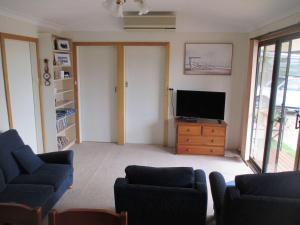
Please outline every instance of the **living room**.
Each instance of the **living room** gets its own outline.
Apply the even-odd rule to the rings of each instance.
[[[6,204],[13,202],[25,205],[35,209],[41,206],[41,217],[46,224],[51,208],[61,212],[75,208],[108,210],[112,213],[126,211],[129,224],[183,224],[239,224],[297,224],[300,219],[295,212],[300,206],[298,191],[300,185],[299,180],[300,137],[299,133],[300,61],[300,4],[298,0],[288,0],[283,2],[230,0],[224,5],[222,1],[204,2],[193,0],[187,2],[177,1],[134,0],[40,1],[0,0],[0,34],[1,38],[0,77],[0,153],[1,183],[0,202]],[[197,183],[201,184],[199,189],[207,191],[199,205],[188,198],[180,199],[180,191],[172,196],[172,191],[166,191],[165,196],[151,200],[151,194],[145,194],[139,186],[170,188],[170,183],[181,189],[195,188]],[[234,206],[221,200],[230,194],[231,187],[248,197],[270,198],[265,203],[238,203]],[[44,189],[45,193],[52,192],[41,205],[38,193],[26,196],[31,189],[25,185],[47,185],[54,181],[54,191]],[[126,177],[127,181],[135,178],[138,184],[132,194],[120,178]],[[281,209],[292,206],[295,210],[287,211]],[[261,213],[254,214],[261,205]],[[269,203],[276,200],[276,204]]]

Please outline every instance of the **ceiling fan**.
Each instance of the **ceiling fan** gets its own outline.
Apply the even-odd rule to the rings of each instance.
[[[113,14],[114,16],[119,17],[124,17],[124,13],[123,8],[126,2],[126,0],[106,0],[103,2],[103,6]],[[138,15],[144,15],[148,13],[149,13],[150,9],[147,3],[146,4],[146,0],[132,0],[135,2],[139,5],[139,10]]]

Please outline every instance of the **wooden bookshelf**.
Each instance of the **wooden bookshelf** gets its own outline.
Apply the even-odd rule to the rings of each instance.
[[[47,152],[70,149],[76,142],[76,128],[77,126],[75,118],[74,90],[73,68],[72,45],[72,40],[68,38],[63,37],[47,33],[48,34],[41,34],[39,39],[40,45],[40,51],[41,61],[48,59],[49,71],[51,75],[51,82],[50,86],[46,86],[43,84],[44,111],[46,112],[45,119],[46,126]],[[62,57],[70,59],[68,64],[65,60],[61,60]],[[66,112],[67,116],[61,116]],[[42,66],[42,75],[44,72]],[[44,65],[42,61],[40,65]],[[64,48],[69,45],[69,48]]]

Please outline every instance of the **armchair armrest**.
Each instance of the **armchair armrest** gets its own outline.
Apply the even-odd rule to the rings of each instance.
[[[74,153],[72,150],[66,150],[68,151],[55,152],[40,154],[37,155],[45,162],[48,163],[65,164],[73,165],[73,161]]]
[[[214,208],[217,212],[217,213],[222,209],[224,202],[225,193],[226,189],[226,183],[224,178],[222,174],[218,172],[212,172],[211,174],[210,172],[209,178],[211,186],[211,190],[214,204]]]

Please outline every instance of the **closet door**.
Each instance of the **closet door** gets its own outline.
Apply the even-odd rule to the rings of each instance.
[[[1,132],[3,132],[9,129],[8,114],[7,109],[7,105],[6,98],[4,81],[3,72],[2,61],[2,57],[0,53],[0,133]],[[0,47],[0,51],[1,53],[1,45]]]
[[[42,152],[41,145],[41,129],[38,91],[37,72],[37,62],[36,57],[35,44],[26,41],[12,40],[5,40],[6,57],[9,89],[13,128],[17,130],[22,138],[25,144],[29,145],[37,153]]]
[[[78,48],[78,56],[77,60],[78,70],[79,105],[80,125],[81,141],[110,142],[116,142],[117,137],[116,108],[116,95],[115,91],[116,83],[117,53],[116,47],[82,46]]]
[[[125,73],[127,85],[126,92],[126,117],[125,115],[126,123],[126,143],[162,144],[163,144],[163,75],[165,60],[165,51],[163,47],[134,47],[130,46],[125,48]]]

